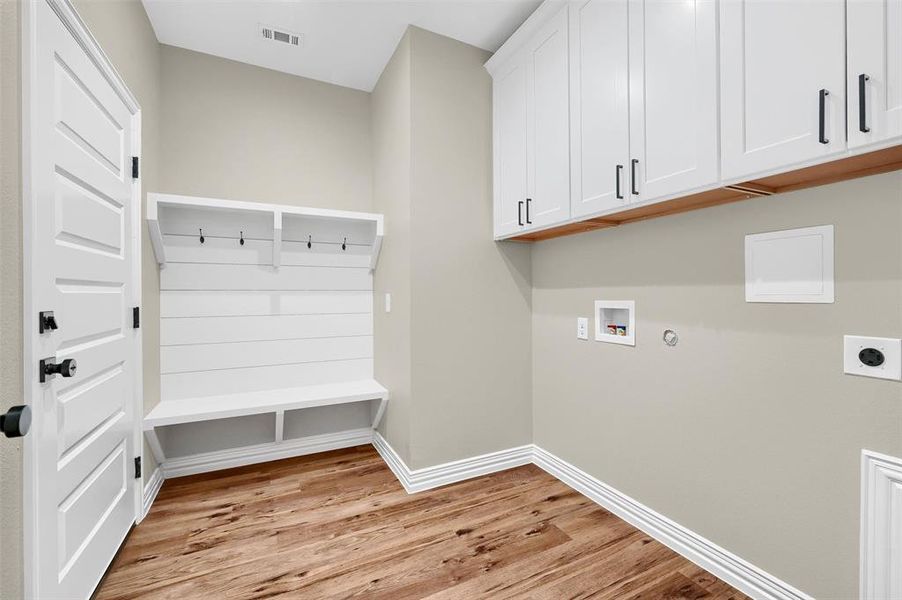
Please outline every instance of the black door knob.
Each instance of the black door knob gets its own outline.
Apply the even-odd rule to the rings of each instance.
[[[26,405],[13,406],[6,414],[0,416],[0,429],[7,438],[21,437],[27,434],[30,429],[32,417],[30,407]]]
[[[51,359],[45,359],[40,361],[40,381],[44,382],[47,376],[58,374],[64,377],[73,377],[76,371],[77,365],[75,359],[66,359],[58,363],[53,363]]]

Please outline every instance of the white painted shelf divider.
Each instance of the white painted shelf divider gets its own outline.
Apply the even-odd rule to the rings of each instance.
[[[163,268],[166,264],[166,246],[160,219],[162,214],[168,209],[197,209],[213,213],[228,213],[250,215],[271,215],[273,223],[271,232],[272,250],[272,266],[278,268],[281,263],[281,257],[283,237],[283,226],[286,217],[319,222],[333,223],[336,230],[340,230],[343,222],[353,225],[372,224],[370,236],[365,240],[355,239],[352,243],[369,245],[371,249],[369,267],[373,272],[377,265],[384,233],[383,218],[381,214],[315,208],[188,196],[156,193],[148,193],[146,217],[153,249],[158,264]],[[329,243],[339,243],[337,237]],[[320,243],[323,241],[314,239],[312,243]]]

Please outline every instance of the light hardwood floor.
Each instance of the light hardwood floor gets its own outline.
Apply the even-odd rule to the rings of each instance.
[[[372,447],[361,447],[166,481],[147,518],[131,534],[97,593],[99,599],[337,598],[434,599],[507,598],[688,599],[723,600],[748,598],[532,465],[408,496]]]

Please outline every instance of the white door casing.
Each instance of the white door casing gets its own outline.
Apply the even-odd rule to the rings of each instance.
[[[566,220],[570,216],[569,121],[569,93],[568,6],[564,7],[541,28],[526,46],[527,112],[527,151],[529,190],[525,211],[526,231]]]
[[[132,177],[132,156],[139,156],[140,114],[138,105],[76,13],[66,0],[40,0],[23,4],[23,156],[25,391],[35,421],[25,444],[25,585],[28,598],[89,598],[140,511],[141,479],[135,479],[134,458],[140,454],[140,330],[132,328],[132,308],[140,305],[140,186]],[[77,360],[77,368],[71,378],[55,374],[40,382],[39,363],[43,358],[58,364],[67,358]],[[39,311],[54,311],[58,330],[38,333]]]
[[[720,3],[721,147],[722,178],[729,181],[823,161],[846,149],[845,86],[845,0],[821,0],[814,2],[787,2],[775,0],[731,0]],[[819,111],[821,89],[827,91],[824,101],[824,143],[820,140]]]
[[[629,103],[630,127],[629,202],[649,201],[716,184],[719,174],[718,136],[717,9],[715,0],[692,0],[677,2],[670,0],[629,0]]]
[[[849,148],[855,148],[872,144],[884,145],[888,141],[899,142],[898,138],[902,135],[902,3],[897,0],[847,0],[848,110]]]
[[[581,216],[613,209],[629,202],[629,109],[628,0],[588,0],[570,7],[570,73],[571,165],[571,216]]]

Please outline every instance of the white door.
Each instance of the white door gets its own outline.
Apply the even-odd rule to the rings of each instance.
[[[534,229],[569,219],[570,210],[569,121],[568,18],[566,6],[545,24],[528,43],[526,53],[527,77],[527,136],[529,191],[526,203],[526,230]]]
[[[630,130],[629,196],[634,200],[648,201],[669,196],[674,196],[716,183],[718,179],[718,154],[717,101],[718,97],[716,5],[715,0],[629,0]]]
[[[527,195],[527,132],[526,101],[527,93],[526,70],[522,56],[515,56],[497,75],[493,83],[494,139],[494,188],[495,210],[494,221],[495,235],[499,237],[521,230],[525,224],[525,206]]]
[[[727,180],[785,170],[802,163],[814,163],[845,149],[845,0],[728,0],[720,3],[722,175]]]
[[[858,147],[881,142],[902,136],[902,2],[898,0],[848,0],[847,19],[849,114],[848,126],[850,147]]]
[[[26,445],[27,509],[27,582],[29,595],[41,599],[88,599],[136,518],[135,445],[136,358],[139,354],[138,333],[132,326],[132,307],[136,304],[137,261],[134,223],[137,207],[137,185],[132,178],[131,157],[137,134],[137,106],[127,102],[98,65],[99,54],[89,54],[90,38],[80,32],[67,4],[54,2],[55,9],[69,15],[68,27],[46,0],[29,3],[28,25],[31,38],[28,65],[26,140],[29,144],[26,211],[26,360],[30,362],[28,386],[35,424]],[[53,311],[57,328],[39,333],[39,311]],[[63,371],[40,380],[40,360]]]
[[[571,181],[571,213],[573,217],[602,212],[628,203],[629,119],[628,16],[628,0],[587,0],[570,7],[570,71]]]

